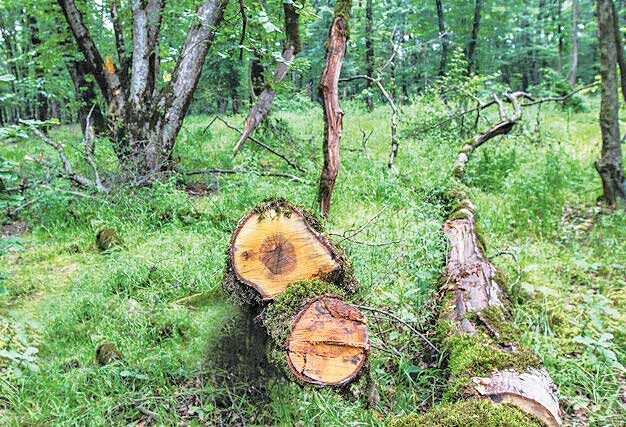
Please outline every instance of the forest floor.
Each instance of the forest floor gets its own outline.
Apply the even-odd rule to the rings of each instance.
[[[357,425],[380,425],[388,417],[424,410],[438,402],[445,383],[445,355],[433,358],[424,343],[400,325],[370,320],[373,345],[370,364],[379,399],[369,396],[370,405],[327,389],[305,388],[279,380],[258,382],[220,370],[219,351],[238,351],[232,340],[237,310],[219,292],[229,237],[240,217],[261,200],[276,195],[312,208],[315,199],[322,131],[321,110],[315,110],[274,113],[272,125],[256,135],[289,154],[305,169],[304,182],[261,175],[270,168],[294,174],[277,159],[250,142],[234,160],[231,156],[236,133],[205,116],[191,116],[186,122],[175,153],[183,171],[208,168],[245,169],[250,173],[192,176],[187,184],[179,178],[147,188],[115,193],[107,197],[76,197],[61,181],[37,190],[33,203],[21,211],[21,221],[4,226],[0,260],[0,425],[116,425],[144,423],[266,424]],[[596,101],[589,100],[588,112],[568,113],[554,107],[526,111],[523,123],[508,137],[489,142],[470,160],[467,178],[489,254],[508,277],[507,289],[516,303],[515,320],[524,341],[540,355],[559,388],[568,424],[624,425],[626,387],[626,212],[596,209],[601,184],[592,164],[601,150]],[[451,129],[420,130],[420,123],[430,120],[435,108],[424,104],[404,108],[398,168],[388,171],[388,111],[382,107],[369,114],[352,104],[345,105],[341,167],[327,229],[352,258],[361,286],[356,301],[390,311],[436,339],[431,327],[436,302],[437,280],[445,265],[446,243],[441,229],[446,213],[445,196],[450,168],[461,141]],[[3,156],[22,163],[24,156],[55,158],[37,140],[2,146]],[[124,244],[102,254],[95,247],[95,233],[104,226],[116,228]],[[113,342],[125,359],[102,367],[95,362],[95,348],[103,342]],[[50,133],[69,147],[82,138],[76,128],[61,127]],[[98,162],[111,163],[111,153],[99,148]],[[344,240],[344,232],[362,228],[359,234]],[[231,124],[240,125],[242,116],[226,118]],[[43,173],[30,161],[33,172]]]

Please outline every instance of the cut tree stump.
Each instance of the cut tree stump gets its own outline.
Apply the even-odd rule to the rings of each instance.
[[[302,381],[313,384],[322,385],[340,385],[351,381],[359,372],[365,363],[369,349],[368,334],[365,317],[355,308],[333,295],[324,295],[309,301],[298,314],[292,325],[291,331],[286,342],[287,359],[289,368],[294,375]]]
[[[320,224],[312,215],[280,199],[263,203],[248,214],[240,221],[232,237],[229,252],[229,267],[226,273],[235,277],[225,279],[225,286],[229,292],[239,294],[245,302],[252,303],[255,297],[250,295],[249,289],[254,289],[262,301],[270,301],[286,289],[288,284],[303,280],[319,279],[333,283],[347,289],[354,290],[356,284],[351,274],[352,270],[351,264],[343,258],[333,244],[322,233]]]

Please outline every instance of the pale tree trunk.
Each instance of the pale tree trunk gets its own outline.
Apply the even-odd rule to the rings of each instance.
[[[475,51],[476,49],[480,24],[482,0],[475,0],[475,5],[473,23],[471,37],[468,44],[467,53],[467,63],[468,61],[467,76],[471,75],[475,65]]]
[[[578,27],[579,13],[579,9],[578,0],[572,0],[572,13],[573,17],[572,24],[572,45],[571,62],[570,71],[568,77],[569,83],[572,88],[575,86],[577,78],[578,57],[579,49]]]
[[[440,61],[439,68],[439,76],[444,76],[446,73],[447,58],[448,52],[449,37],[446,31],[443,7],[441,0],[436,0],[436,5],[438,21],[438,26],[439,36],[442,48]]]
[[[618,200],[622,201],[626,200],[626,194],[624,186],[624,177],[622,165],[622,157],[620,140],[617,73],[617,53],[615,29],[612,10],[613,5],[611,0],[596,0],[601,67],[600,72],[602,80],[601,98],[600,124],[602,135],[602,146],[600,159],[596,161],[595,166],[602,180],[603,192],[602,200],[612,207]]]
[[[564,46],[563,33],[562,12],[563,0],[558,0],[557,5],[557,48],[558,52],[557,65],[557,71],[561,74],[563,67],[563,60]]]
[[[323,148],[324,160],[318,188],[318,206],[320,211],[325,217],[329,215],[332,195],[339,168],[340,145],[343,113],[339,101],[338,83],[347,45],[348,35],[348,24],[353,0],[337,0],[327,42],[326,59],[320,82],[319,90],[324,112],[325,124]]]
[[[299,14],[297,8],[292,4],[283,2],[285,34],[285,42],[282,56],[282,60],[274,72],[272,82],[267,83],[263,82],[258,91],[254,90],[256,98],[256,101],[250,110],[244,123],[244,128],[241,138],[237,143],[234,150],[237,153],[257,127],[269,113],[271,106],[276,95],[276,89],[272,86],[280,83],[285,77],[294,58],[301,51],[301,46],[299,28]],[[254,76],[252,76],[253,88],[255,87]]]
[[[57,0],[70,27],[79,48],[108,106],[107,114],[109,133],[117,156],[124,170],[137,185],[147,182],[173,167],[171,156],[177,136],[195,91],[208,50],[212,43],[216,29],[221,23],[228,0],[204,0],[197,10],[195,22],[189,30],[181,50],[176,68],[168,85],[160,89],[156,85],[159,69],[159,43],[161,23],[165,0],[132,0],[132,58],[126,58],[124,36],[121,30],[117,8],[118,2],[114,0],[111,5],[111,15],[120,65],[116,67],[109,55],[103,58],[95,44],[81,14],[74,0]]]
[[[374,30],[373,25],[373,0],[367,0],[366,5],[366,14],[365,37],[365,51],[366,73],[370,79],[374,77],[375,58],[373,34]],[[366,82],[366,87],[368,91],[366,102],[368,110],[372,112],[374,105],[374,101],[372,93],[373,87],[372,81],[368,79]]]

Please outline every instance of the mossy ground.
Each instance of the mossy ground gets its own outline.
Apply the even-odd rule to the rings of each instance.
[[[514,407],[507,405],[497,405],[488,400],[482,399],[478,400],[468,400],[456,403],[443,404],[425,414],[416,414],[390,419],[387,427],[419,427],[423,426],[436,427],[541,427],[543,424]]]
[[[3,360],[11,366],[0,375],[0,425],[133,425],[144,419],[138,406],[156,413],[160,424],[177,424],[185,415],[205,422],[229,411],[235,423],[292,425],[305,419],[324,425],[382,425],[387,417],[406,415],[440,403],[446,381],[443,369],[420,360],[427,351],[416,338],[395,324],[380,325],[370,316],[373,345],[403,349],[398,353],[372,349],[370,372],[381,399],[368,409],[362,401],[346,400],[333,390],[312,389],[277,380],[269,384],[261,400],[252,399],[245,385],[214,381],[204,362],[213,358],[215,346],[223,337],[223,328],[239,311],[218,292],[224,272],[224,252],[239,218],[271,194],[314,209],[321,154],[322,121],[319,106],[304,113],[277,113],[291,125],[295,144],[279,146],[307,170],[304,184],[253,174],[193,178],[212,190],[200,198],[185,193],[181,177],[148,188],[117,192],[109,196],[80,198],[68,193],[66,182],[54,180],[50,189],[37,189],[37,201],[21,213],[32,231],[17,238],[21,245],[1,255],[0,317],[25,333],[15,351],[34,362]],[[543,106],[545,131],[535,133],[534,126],[522,125],[512,135],[481,147],[467,165],[466,180],[491,256],[506,250],[516,256],[499,255],[494,261],[507,272],[522,342],[536,350],[559,386],[567,416],[583,417],[593,424],[617,424],[624,417],[619,385],[624,372],[616,363],[624,363],[624,273],[626,216],[622,211],[601,215],[595,226],[581,236],[571,232],[561,216],[569,207],[584,210],[592,207],[602,187],[592,165],[600,150],[596,111],[571,115]],[[440,228],[447,214],[444,193],[453,186],[448,173],[461,143],[457,135],[446,130],[411,133],[445,108],[425,102],[405,108],[397,172],[386,168],[389,151],[388,110],[380,107],[368,115],[361,106],[345,103],[342,161],[327,230],[338,234],[358,228],[384,209],[359,235],[340,244],[352,261],[361,285],[354,298],[365,305],[382,307],[421,327],[431,316],[437,280],[445,263],[446,242]],[[240,167],[262,172],[271,168],[291,173],[280,161],[251,144],[233,161],[231,148],[239,136],[217,122],[204,134],[209,117],[190,117],[185,123],[175,155],[183,170]],[[24,155],[56,157],[36,140],[1,146],[4,156],[23,163]],[[95,248],[94,235],[104,227],[114,228],[125,243],[102,254]],[[75,160],[82,136],[75,127],[51,130]],[[95,360],[96,346],[112,341],[125,360],[100,367]],[[98,143],[97,163],[116,167],[107,143]],[[361,151],[361,130],[373,131],[365,156]],[[42,174],[34,162],[25,162],[25,171]],[[39,351],[30,357],[25,351],[30,345]],[[242,116],[227,118],[232,123],[242,122]]]

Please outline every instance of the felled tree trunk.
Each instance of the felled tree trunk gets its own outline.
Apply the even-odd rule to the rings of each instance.
[[[354,291],[358,285],[352,274],[352,266],[322,233],[321,227],[312,215],[280,199],[261,204],[242,219],[234,232],[229,250],[229,261],[224,280],[224,287],[238,303],[252,307],[261,314],[257,317],[271,338],[266,350],[270,363],[295,381],[322,386],[343,386],[355,380],[365,365],[369,348],[368,335],[365,316],[346,301],[346,296]]]
[[[352,0],[337,0],[327,42],[326,61],[322,74],[319,89],[320,96],[322,100],[325,120],[324,141],[323,145],[324,161],[319,183],[318,194],[318,207],[324,217],[328,216],[330,209],[332,194],[339,169],[340,143],[341,137],[343,112],[339,103],[338,83],[345,54],[349,32],[348,27],[349,19],[352,6]]]
[[[474,150],[494,137],[510,132],[521,116],[520,98],[530,97],[522,91],[508,95],[515,112],[508,118],[502,103],[494,97],[500,109],[501,121],[463,145],[453,166],[452,179],[457,189],[451,193],[450,201],[453,208],[443,227],[450,246],[441,291],[443,295],[438,326],[443,347],[448,355],[448,369],[450,376],[443,404],[427,413],[398,418],[390,424],[396,426],[441,425],[483,425],[560,426],[562,422],[556,386],[536,355],[518,341],[518,332],[512,326],[510,302],[502,287],[502,277],[485,254],[484,242],[477,230],[474,205],[467,195],[461,182],[465,172],[465,166]],[[510,406],[493,406],[502,402]]]

